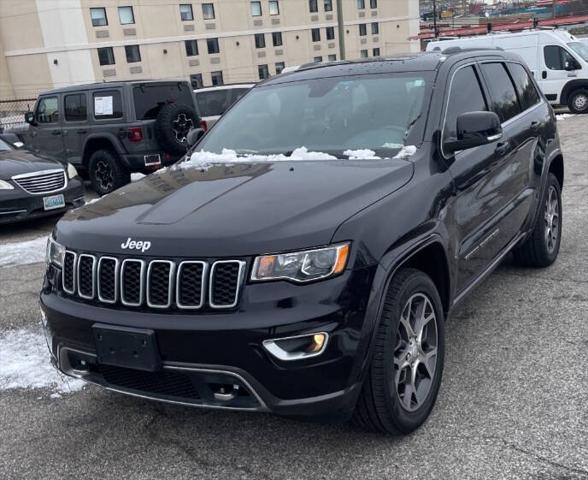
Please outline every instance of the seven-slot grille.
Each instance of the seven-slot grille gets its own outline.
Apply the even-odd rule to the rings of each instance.
[[[55,192],[63,189],[66,185],[66,174],[64,170],[60,169],[55,169],[13,176],[12,179],[22,188],[28,193],[39,194],[45,194]]]
[[[237,306],[246,263],[240,260],[221,260],[213,262],[195,261],[144,260],[131,258],[121,259],[66,251],[63,264],[62,288],[65,293],[87,300],[96,300],[102,303],[113,304],[119,303],[129,307],[140,307],[145,306],[155,309],[177,308],[184,310],[196,310],[207,306],[214,309],[226,309]]]

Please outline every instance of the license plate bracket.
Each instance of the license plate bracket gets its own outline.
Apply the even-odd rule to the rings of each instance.
[[[65,200],[63,194],[56,195],[48,196],[43,198],[43,206],[45,211],[62,208],[66,207],[65,206]]]
[[[100,364],[147,371],[155,371],[160,368],[161,362],[155,339],[155,334],[153,330],[122,327],[114,327],[96,323],[92,328],[96,347],[97,361]]]

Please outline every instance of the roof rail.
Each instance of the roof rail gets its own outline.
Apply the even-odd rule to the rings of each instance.
[[[503,47],[481,47],[463,48],[458,46],[454,46],[446,49],[440,53],[447,55],[466,52],[481,51],[504,51]]]

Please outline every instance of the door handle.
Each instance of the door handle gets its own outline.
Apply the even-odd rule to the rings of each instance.
[[[540,123],[537,121],[532,121],[530,125],[530,129],[534,132],[538,131],[540,126]]]
[[[510,141],[506,141],[502,142],[499,142],[496,147],[495,152],[498,155],[503,156],[507,154],[511,149],[511,145]]]
[[[77,133],[80,134],[86,134],[87,132],[87,130],[83,130],[84,129],[80,130],[77,130]]]
[[[545,79],[547,78],[547,71],[542,71],[542,78]]]
[[[63,133],[59,130],[54,130],[53,132],[52,130],[52,135],[57,136],[62,134]]]

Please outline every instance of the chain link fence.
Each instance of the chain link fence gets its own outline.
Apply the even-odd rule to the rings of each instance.
[[[33,99],[0,100],[0,133],[9,131],[16,128],[17,129],[26,127],[25,117],[25,113],[33,109],[36,99],[32,98]]]

